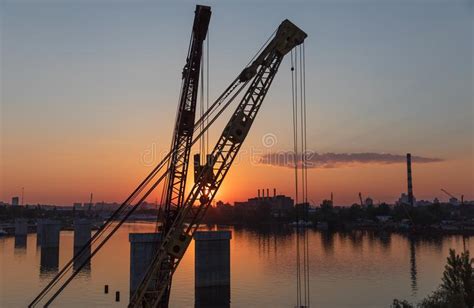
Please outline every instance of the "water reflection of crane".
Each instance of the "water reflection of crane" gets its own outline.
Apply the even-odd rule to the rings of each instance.
[[[410,272],[411,284],[412,294],[416,296],[417,288],[417,275],[416,254],[416,242],[413,236],[410,236],[410,240],[409,238],[410,244]]]

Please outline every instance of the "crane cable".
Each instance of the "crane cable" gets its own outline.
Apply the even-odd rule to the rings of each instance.
[[[307,119],[306,114],[305,57],[304,43],[294,51],[291,51],[291,67],[292,107],[293,115],[292,122],[293,126],[294,166],[295,188],[296,220],[296,299],[297,307],[310,307],[309,267],[309,239],[306,226],[300,226],[300,221],[308,222],[308,212],[309,208],[308,197],[307,149]],[[300,213],[301,209],[304,212]]]
[[[204,113],[204,83],[205,83],[204,79],[204,75],[205,69],[204,67],[207,61],[206,60],[204,54],[201,58],[200,73],[200,86],[199,111],[200,117],[202,117]],[[205,134],[203,134],[200,138],[199,146],[200,162],[201,166],[203,164],[206,158],[205,157]],[[202,134],[203,130],[203,126],[200,127],[200,131]]]
[[[210,79],[209,75],[210,69],[209,71],[210,63],[209,65],[210,59],[209,55],[210,53],[210,30],[208,29],[207,37],[206,42],[206,93],[206,113],[209,109],[209,79]],[[206,152],[209,153],[209,130],[207,130],[206,133]],[[208,125],[208,122],[204,123]]]
[[[297,104],[297,73],[294,71],[297,70],[297,55],[292,49],[291,54],[291,79],[292,101],[292,109],[293,141],[293,147],[294,155],[293,154],[294,165],[295,196],[296,214],[296,303],[297,301],[296,307],[301,307],[301,283],[300,254],[299,231],[299,212],[298,203],[299,199],[298,178],[298,136],[297,138],[298,131],[298,127],[297,123],[298,119]]]
[[[307,126],[306,95],[306,84],[305,80],[306,76],[305,71],[305,46],[303,41],[303,44],[297,47],[300,49],[302,67],[301,72],[301,88],[302,108],[301,106],[302,114],[302,119],[303,123],[302,136],[303,134],[302,143],[303,148],[302,155],[302,165],[304,184],[304,202],[307,207],[305,211],[305,220],[309,221],[308,183],[308,166],[306,158],[307,158]],[[309,238],[308,233],[306,227],[304,230],[304,262],[305,284],[305,306],[310,308],[310,295],[309,272]]]

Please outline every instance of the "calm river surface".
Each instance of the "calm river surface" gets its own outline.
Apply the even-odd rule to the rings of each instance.
[[[412,239],[396,234],[377,234],[365,232],[341,233],[324,233],[309,230],[311,307],[389,307],[393,298],[403,298],[413,301],[419,300],[435,289],[439,285],[449,247],[460,251],[463,247],[462,236],[447,236],[440,238],[422,238]],[[233,231],[231,243],[231,307],[294,307],[296,300],[295,246],[296,238],[293,229],[269,231],[229,228]],[[129,232],[154,232],[154,225],[147,223],[125,224],[91,263],[90,269],[80,274],[54,303],[53,307],[125,307],[128,300],[130,247],[128,237]],[[14,237],[0,237],[0,307],[25,307],[58,270],[48,264],[41,266],[41,251],[36,245],[36,234],[29,234],[26,243],[16,242]],[[192,242],[174,277],[170,307],[194,307],[194,243]],[[59,263],[60,267],[71,258],[73,250],[73,231],[62,231],[60,240]],[[117,304],[114,300],[115,291],[121,291],[122,301]],[[110,294],[103,294],[104,284],[110,285]],[[465,244],[469,248],[469,239]]]

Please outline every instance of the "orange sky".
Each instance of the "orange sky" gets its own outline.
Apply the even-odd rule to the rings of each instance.
[[[30,204],[41,203],[49,203],[70,205],[74,202],[87,202],[90,192],[94,192],[94,201],[123,201],[127,196],[152,167],[142,162],[145,151],[131,144],[128,152],[123,145],[115,145],[114,151],[107,151],[108,146],[96,147],[74,147],[65,145],[37,152],[33,157],[27,154],[31,149],[20,150],[10,156],[4,156],[2,161],[10,164],[2,166],[2,200],[9,201],[11,196],[21,194],[21,187],[25,187],[25,202]],[[351,204],[358,201],[358,191],[362,192],[363,196],[370,196],[376,201],[394,202],[401,192],[406,192],[406,168],[404,163],[388,164],[361,163],[333,168],[317,168],[309,170],[309,200],[317,205],[333,191],[336,204]],[[294,196],[294,172],[292,168],[279,167],[257,164],[244,154],[232,167],[216,198],[229,202],[245,200],[256,195],[258,189],[269,188],[272,195],[275,187],[278,193]],[[447,198],[439,191],[442,187],[456,195],[464,194],[466,199],[474,199],[472,183],[473,179],[472,159],[466,158],[433,163],[413,163],[414,192],[417,199]],[[148,200],[154,202],[154,196]]]

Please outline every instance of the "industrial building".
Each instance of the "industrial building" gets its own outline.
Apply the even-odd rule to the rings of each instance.
[[[268,209],[273,217],[286,217],[294,207],[294,200],[288,196],[282,195],[277,195],[276,190],[277,189],[273,189],[273,196],[269,197],[269,189],[266,189],[266,196],[265,193],[265,189],[259,190],[256,197],[250,198],[246,201],[242,202],[235,202],[234,205],[236,211],[240,211],[248,213],[256,212],[258,210],[262,208],[268,208]],[[262,194],[260,193],[262,190]]]

